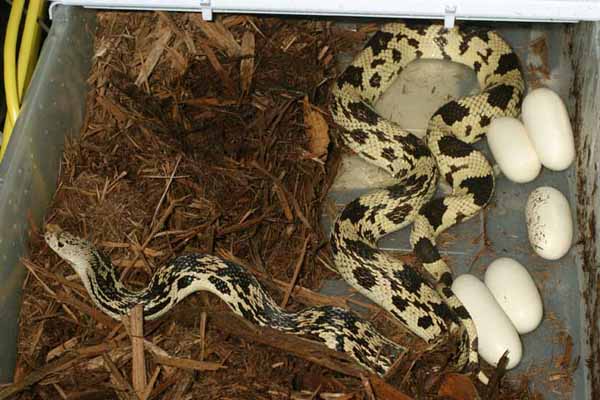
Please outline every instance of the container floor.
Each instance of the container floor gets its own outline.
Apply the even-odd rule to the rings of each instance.
[[[515,184],[501,175],[497,177],[495,195],[490,205],[479,215],[448,230],[439,239],[441,251],[456,275],[470,273],[482,278],[486,268],[492,260],[501,257],[511,257],[522,263],[531,273],[542,295],[544,306],[544,318],[542,324],[533,332],[522,337],[524,351],[522,360],[518,367],[510,372],[510,379],[517,381],[525,374],[532,381],[531,388],[544,394],[548,399],[581,398],[575,394],[582,390],[582,368],[577,368],[576,359],[580,351],[580,302],[578,277],[573,251],[559,261],[547,261],[535,255],[528,242],[524,210],[529,192],[540,186],[552,186],[560,190],[569,198],[569,181],[574,179],[574,169],[563,172],[555,172],[544,169],[537,179],[527,184]],[[424,136],[427,122],[433,112],[451,98],[476,93],[480,90],[474,72],[462,65],[444,61],[423,60],[410,64],[378,102],[376,108],[382,116],[389,118],[419,136]],[[499,24],[494,26],[513,47],[519,56],[529,90],[542,85],[557,91],[565,101],[569,94],[572,75],[567,51],[568,35],[565,25],[535,24]],[[329,196],[331,204],[330,210],[341,210],[347,202],[378,187],[383,187],[395,181],[385,172],[368,164],[355,155],[346,154]],[[382,238],[379,244],[382,249],[403,253],[410,252],[409,238],[410,227]],[[330,280],[325,283],[322,293],[347,296],[353,292],[344,281]],[[487,156],[488,160],[494,161],[483,139],[477,145]],[[325,229],[331,229],[331,212],[322,219]],[[339,61],[342,66],[350,61],[350,57],[341,56]],[[448,190],[441,183],[438,196]]]

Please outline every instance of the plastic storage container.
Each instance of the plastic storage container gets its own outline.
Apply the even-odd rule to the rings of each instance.
[[[595,195],[598,182],[600,115],[600,101],[595,99],[600,87],[600,23],[583,22],[575,25],[543,24],[491,23],[513,46],[522,60],[527,59],[527,65],[544,64],[548,71],[525,71],[529,85],[538,73],[567,101],[574,129],[577,151],[576,163],[566,172],[545,171],[534,183],[519,186],[499,178],[493,206],[479,216],[449,231],[462,239],[442,245],[442,250],[450,255],[455,274],[469,272],[482,276],[485,266],[495,257],[512,256],[530,268],[540,287],[546,316],[541,328],[523,338],[525,352],[521,365],[513,372],[541,369],[531,383],[549,399],[566,397],[554,393],[553,386],[560,378],[570,381],[569,399],[600,399],[600,336],[599,332],[600,298],[597,293],[598,265],[595,212],[599,210],[599,203]],[[93,55],[92,45],[96,12],[75,7],[58,6],[53,9],[53,23],[5,158],[0,167],[0,322],[0,382],[11,382],[14,368],[21,285],[26,272],[18,260],[26,251],[27,239],[32,222],[39,227],[54,191],[65,137],[78,134],[84,121],[84,108],[87,91],[86,82]],[[537,259],[528,247],[523,211],[526,198],[532,189],[545,184],[556,186],[570,199],[575,225],[576,243],[566,257],[555,263]],[[366,177],[342,173],[331,192],[331,198],[338,206],[369,190],[369,183],[382,182],[376,172],[367,170],[350,160],[345,164],[348,171],[360,170]],[[554,339],[565,334],[572,338],[574,358],[580,355],[580,361],[569,377],[559,376],[562,370],[552,368],[565,351],[564,343]],[[408,249],[407,232],[402,232],[382,240],[381,247],[391,249]],[[483,233],[493,242],[495,254],[479,257],[476,241]],[[457,71],[458,92],[465,93],[474,89],[474,82]],[[549,46],[545,55],[531,48],[532,38],[544,37]],[[345,288],[339,281],[330,281],[323,290],[332,293],[342,293]],[[413,83],[422,81],[421,70],[414,70]],[[422,129],[424,121],[414,120],[409,128]],[[436,65],[428,67],[435,74]],[[408,107],[406,115],[414,114]]]

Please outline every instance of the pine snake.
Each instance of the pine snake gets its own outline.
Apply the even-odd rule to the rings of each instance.
[[[476,333],[470,316],[451,291],[452,274],[435,247],[435,237],[450,226],[472,216],[488,203],[493,193],[494,179],[490,166],[484,156],[469,145],[483,136],[492,118],[499,116],[515,116],[519,112],[524,85],[516,56],[508,45],[494,32],[475,29],[445,29],[440,25],[416,26],[394,23],[382,27],[334,84],[331,111],[336,123],[346,129],[343,138],[346,145],[370,162],[386,170],[399,180],[397,184],[354,200],[345,207],[335,223],[331,237],[331,245],[337,270],[348,283],[389,312],[415,334],[430,342],[446,333],[459,333],[461,344],[456,364],[474,369],[478,365]],[[194,254],[180,256],[156,271],[145,290],[131,291],[119,281],[110,260],[86,241],[49,224],[45,234],[46,243],[75,269],[96,306],[111,317],[119,319],[140,303],[144,305],[144,317],[148,320],[160,317],[188,295],[197,291],[206,291],[216,294],[236,313],[255,324],[313,338],[336,350],[346,352],[364,367],[383,376],[405,348],[381,335],[369,322],[342,308],[327,306],[307,308],[299,312],[289,312],[279,307],[255,278],[239,265],[212,255]],[[464,64],[475,70],[482,90],[481,94],[450,101],[440,108],[430,119],[426,144],[397,125],[377,115],[369,105],[375,102],[407,64],[419,58],[445,59]],[[381,237],[412,223],[411,243],[418,257],[431,276],[430,283],[411,266],[393,259],[377,248],[376,242]],[[449,197],[431,200],[436,187],[438,170],[454,189]]]

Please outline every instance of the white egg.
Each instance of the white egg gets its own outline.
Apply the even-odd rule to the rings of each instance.
[[[553,91],[547,88],[539,88],[530,92],[524,99],[522,107],[522,119],[541,162],[547,168],[558,171],[568,168],[575,158],[575,149],[571,123],[565,105],[559,96]]]
[[[569,250],[572,244],[573,232],[573,226],[570,208],[568,201],[560,191],[552,187],[546,186],[542,186],[531,192],[527,201],[526,208],[526,220],[529,240],[532,247],[537,254],[544,259],[553,260],[561,259]]]
[[[502,117],[492,120],[487,135],[488,144],[496,161],[504,175],[513,182],[521,183],[530,182],[538,176],[542,166],[539,158],[528,135],[527,131],[524,125],[517,119],[509,117]]]
[[[484,277],[484,282],[498,303],[509,318],[519,334],[526,334],[536,329],[539,325],[543,316],[543,304],[538,290],[531,276],[525,267],[517,261],[507,257],[495,259],[488,267]]]
[[[469,274],[462,274],[454,282],[451,288],[470,314],[475,324],[478,334],[479,353],[483,359],[495,367],[503,354],[508,350],[508,362],[507,369],[513,368],[520,362],[522,355],[522,345],[519,335],[509,319],[484,283],[474,276]]]

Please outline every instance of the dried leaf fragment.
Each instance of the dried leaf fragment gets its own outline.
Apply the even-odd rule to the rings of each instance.
[[[438,392],[438,396],[443,396],[455,400],[472,400],[479,399],[476,389],[471,379],[465,375],[454,373],[450,373],[445,376]]]
[[[325,119],[320,112],[314,109],[311,105],[307,97],[305,97],[303,102],[304,122],[309,140],[309,153],[308,158],[319,158],[327,154],[327,149],[330,141],[328,133],[328,125]]]

